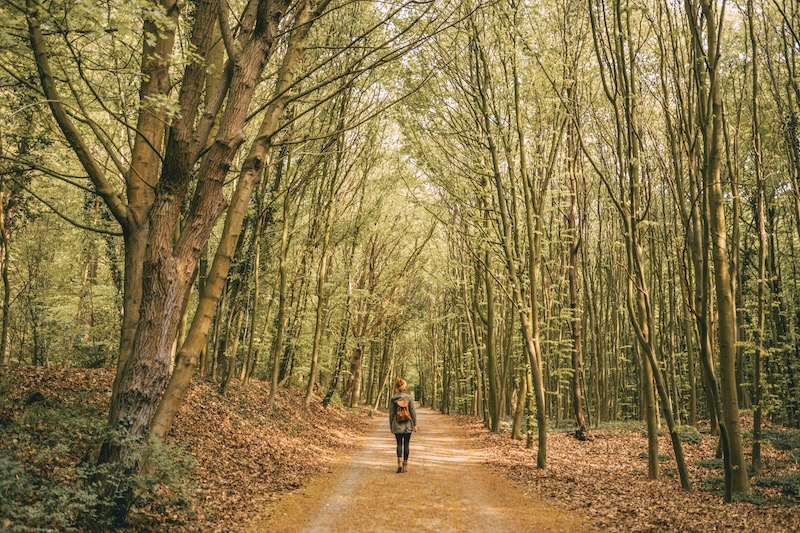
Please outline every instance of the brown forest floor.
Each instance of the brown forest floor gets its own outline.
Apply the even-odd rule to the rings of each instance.
[[[164,499],[141,499],[133,510],[130,531],[250,531],[294,530],[346,531],[357,523],[376,531],[393,522],[394,488],[400,479],[419,519],[416,528],[441,531],[480,531],[500,523],[505,531],[570,530],[576,522],[618,531],[800,531],[800,505],[796,492],[782,495],[780,487],[756,487],[770,504],[726,503],[715,492],[721,472],[697,464],[714,456],[715,439],[706,434],[699,444],[684,444],[695,491],[689,494],[680,491],[667,437],[661,439],[665,478],[656,482],[646,480],[646,440],[640,428],[590,431],[590,441],[580,442],[563,432],[549,435],[547,470],[535,469],[535,452],[503,435],[490,435],[475,418],[445,416],[421,409],[422,431],[413,437],[410,473],[398,476],[393,470],[393,442],[384,415],[338,409],[323,410],[316,402],[308,414],[301,411],[301,391],[282,390],[274,410],[266,409],[267,384],[255,380],[247,390],[234,386],[226,397],[218,396],[214,384],[196,383],[176,422],[170,443],[179,446],[195,461],[189,492],[163,491]],[[0,479],[0,516],[0,529],[21,530],[36,523],[41,528],[41,515],[52,513],[51,529],[61,530],[68,521],[69,509],[48,507],[47,499],[36,496],[75,485],[75,468],[90,452],[103,424],[113,378],[112,371],[65,368],[5,367],[0,378]],[[768,446],[764,450],[766,472],[760,479],[798,479],[800,468],[787,452]],[[301,515],[305,521],[289,519]]]
[[[265,408],[268,391],[266,383],[256,380],[245,390],[233,384],[225,398],[217,394],[215,385],[203,382],[194,384],[167,441],[184,450],[195,462],[189,491],[182,496],[173,490],[160,493],[165,498],[141,500],[132,510],[129,530],[134,531],[232,531],[271,501],[303,485],[314,475],[326,470],[331,450],[340,451],[352,447],[357,437],[368,429],[370,420],[365,414],[341,409],[323,410],[317,401],[306,414],[301,410],[302,394],[299,390],[280,390],[274,409]],[[74,483],[74,467],[91,452],[107,411],[113,377],[113,371],[72,368],[4,367],[0,381],[0,478],[7,463],[13,460],[24,465],[30,485],[61,488]],[[9,499],[6,488],[0,479],[0,529],[25,530],[26,521],[8,516],[39,516],[44,513],[59,514],[47,501],[18,494],[16,499]],[[53,518],[52,528],[61,531],[70,520]],[[35,496],[44,492],[33,489],[27,492]],[[26,523],[41,525],[41,520]]]
[[[764,474],[753,479],[755,495],[764,501],[757,504],[748,502],[724,503],[721,495],[722,471],[716,467],[720,461],[714,461],[717,439],[705,433],[699,443],[682,443],[693,489],[691,493],[681,490],[669,437],[663,434],[659,440],[662,478],[654,481],[647,479],[647,434],[641,429],[615,429],[591,430],[587,441],[577,441],[571,432],[554,432],[548,435],[547,469],[536,470],[536,450],[526,450],[523,441],[513,441],[506,435],[491,434],[474,417],[455,417],[469,432],[485,455],[488,466],[521,484],[539,496],[554,499],[569,508],[588,515],[593,526],[610,531],[738,531],[781,532],[800,531],[800,502],[797,491],[800,486],[799,457],[766,444],[762,451]],[[758,486],[759,480],[763,483],[778,480],[788,481],[788,494],[780,487]],[[742,416],[743,427],[749,428],[747,417]]]

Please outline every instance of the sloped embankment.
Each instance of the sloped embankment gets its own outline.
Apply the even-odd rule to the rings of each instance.
[[[233,531],[279,495],[303,485],[310,475],[325,469],[334,450],[351,446],[354,439],[369,427],[365,416],[342,409],[324,409],[315,401],[307,413],[302,410],[302,392],[294,389],[281,390],[273,408],[267,408],[268,385],[255,380],[246,388],[232,386],[225,397],[217,395],[215,383],[195,383],[168,439],[168,454],[182,448],[193,464],[185,500],[164,497],[175,491],[164,487],[153,497],[142,498],[131,514],[131,530],[168,528],[173,530]],[[113,378],[113,371],[72,368],[6,367],[0,377],[0,466],[5,478],[13,477],[16,482],[0,487],[0,528],[41,527],[68,528],[79,506],[64,505],[64,501],[79,500],[82,488],[80,463],[90,454],[102,430]]]

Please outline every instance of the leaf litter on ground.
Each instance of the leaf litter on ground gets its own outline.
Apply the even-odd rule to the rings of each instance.
[[[796,490],[800,471],[792,444],[799,435],[771,426],[765,431],[777,444],[762,447],[764,472],[752,479],[757,503],[746,501],[727,504],[722,501],[720,461],[715,460],[716,438],[705,432],[699,442],[683,444],[693,488],[692,493],[681,491],[668,436],[659,438],[662,479],[647,480],[647,442],[642,427],[590,430],[588,441],[580,442],[566,432],[552,431],[548,438],[548,464],[545,470],[536,469],[536,453],[504,435],[491,434],[474,417],[454,417],[469,429],[474,443],[483,450],[488,465],[519,482],[528,490],[587,515],[595,527],[612,531],[800,531],[800,501]],[[333,455],[349,448],[370,427],[363,412],[334,408],[325,409],[315,400],[307,412],[302,409],[302,391],[282,388],[273,408],[266,407],[269,386],[255,379],[246,389],[234,384],[225,397],[217,395],[215,383],[195,382],[167,440],[182,447],[195,462],[191,477],[192,497],[180,504],[142,501],[132,511],[129,530],[234,531],[280,497],[305,485],[311,476],[326,471]],[[61,486],[77,483],[73,469],[92,455],[103,427],[113,382],[113,370],[18,366],[5,368],[0,380],[0,449],[15,457],[35,486]],[[0,526],[12,529],[16,525],[0,509]],[[743,415],[743,427],[749,431],[752,420]]]
[[[762,448],[763,474],[751,479],[755,493],[751,501],[724,503],[721,491],[722,471],[701,466],[702,461],[716,457],[717,438],[705,431],[698,443],[682,443],[693,491],[685,492],[681,488],[668,434],[659,436],[660,480],[649,480],[647,476],[647,439],[643,428],[605,429],[589,429],[587,441],[576,440],[571,432],[553,431],[548,434],[546,469],[536,469],[536,442],[533,449],[526,449],[524,441],[512,441],[507,434],[493,434],[475,417],[459,416],[458,421],[469,428],[474,441],[486,455],[486,464],[521,484],[528,490],[542,497],[555,499],[564,505],[588,516],[596,528],[612,531],[659,532],[664,531],[732,531],[781,532],[800,531],[800,500],[797,495],[785,494],[780,487],[759,486],[759,480],[784,479],[798,474],[800,469],[788,452],[766,444]],[[742,428],[751,429],[753,418],[742,415]],[[786,435],[787,430],[774,428],[770,429]]]
[[[184,450],[193,464],[187,483],[190,487],[190,497],[180,500],[173,497],[160,501],[157,496],[170,496],[176,487],[163,486],[156,489],[159,494],[137,501],[132,510],[127,529],[131,531],[165,530],[174,531],[234,531],[262,510],[266,503],[302,486],[315,474],[326,471],[333,454],[352,446],[356,438],[366,432],[369,426],[365,412],[334,407],[324,409],[317,398],[307,410],[302,409],[304,393],[296,388],[281,389],[272,408],[267,407],[269,388],[265,382],[253,379],[247,388],[233,383],[226,396],[219,396],[216,384],[202,381],[194,383],[166,441],[172,450]],[[2,459],[24,467],[24,472],[16,473],[31,480],[28,493],[2,494],[0,509],[0,529],[26,528],[35,522],[21,523],[31,513],[23,513],[20,506],[49,508],[36,498],[43,491],[63,490],[79,483],[73,472],[93,455],[104,429],[114,375],[113,370],[58,367],[7,366],[0,377],[0,448],[6,456]],[[57,530],[66,526],[63,517],[49,519],[31,515],[37,525],[48,523]]]

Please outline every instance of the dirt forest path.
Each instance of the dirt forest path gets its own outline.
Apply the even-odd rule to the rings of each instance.
[[[395,443],[385,416],[376,417],[371,433],[353,450],[337,456],[330,471],[315,478],[308,486],[282,498],[269,512],[269,518],[248,524],[247,531],[282,532],[381,532],[385,531],[488,532],[537,532],[590,530],[585,521],[551,501],[545,501],[525,493],[522,487],[484,466],[480,452],[470,445],[466,430],[439,413],[428,409],[417,409],[420,431],[412,435],[408,473],[396,474]]]

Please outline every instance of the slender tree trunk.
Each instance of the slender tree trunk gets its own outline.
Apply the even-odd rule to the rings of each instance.
[[[582,353],[581,318],[580,314],[578,260],[581,230],[578,224],[578,150],[575,127],[571,119],[568,124],[568,170],[570,182],[570,206],[567,216],[567,230],[570,239],[568,257],[569,300],[572,340],[572,395],[574,412],[577,428],[582,436],[585,429],[581,391],[581,379],[583,374],[582,361]],[[574,102],[576,97],[569,95],[570,100]]]
[[[91,246],[84,246],[84,253],[85,257],[84,262],[84,266],[81,278],[81,285],[78,296],[78,301],[72,328],[67,346],[68,352],[72,352],[76,338],[83,320],[83,311],[89,278],[89,274],[92,264],[92,253]]]
[[[474,365],[474,393],[472,409],[471,411],[474,416],[479,416],[483,402],[482,375],[480,362],[482,358],[482,353],[480,345],[478,341],[480,337],[477,315],[481,314],[476,299],[475,290],[471,299],[470,296],[466,270],[462,265],[460,274],[462,303],[468,323],[468,331],[470,339],[472,358]],[[463,265],[463,259],[460,263]],[[477,282],[477,275],[475,279]]]
[[[245,313],[243,309],[239,308],[236,313],[236,325],[228,333],[228,337],[233,339],[231,350],[226,349],[227,355],[225,358],[225,364],[223,370],[223,374],[218,393],[223,396],[226,394],[229,385],[235,371],[238,350],[243,320]]]
[[[650,326],[647,317],[646,301],[644,295],[638,287],[634,288],[633,282],[630,281],[628,290],[629,310],[632,320],[637,320],[642,333],[643,343],[640,339],[640,347],[638,351],[640,368],[641,389],[644,406],[644,417],[647,425],[648,447],[648,478],[653,479],[658,479],[660,471],[658,433],[658,420],[656,404],[656,398],[653,383],[653,368],[645,352],[649,348],[643,344],[650,343]]]
[[[497,375],[497,364],[495,334],[495,298],[493,285],[494,281],[491,274],[491,260],[490,251],[484,252],[483,271],[486,305],[485,322],[485,349],[487,364],[486,378],[488,382],[488,396],[491,430],[495,433],[499,433],[500,429],[499,406],[499,385]]]
[[[324,322],[324,315],[326,302],[324,286],[327,275],[328,259],[328,248],[330,244],[332,207],[329,200],[326,213],[323,234],[323,240],[320,252],[320,264],[318,269],[316,291],[317,301],[315,313],[315,325],[312,344],[310,368],[307,388],[304,400],[304,406],[307,410],[311,402],[317,378],[319,353],[322,337],[322,333]]]
[[[256,218],[251,241],[252,257],[252,276],[253,282],[252,313],[248,328],[249,334],[247,350],[242,366],[240,380],[244,386],[248,384],[255,365],[256,352],[255,348],[256,326],[261,297],[260,289],[261,271],[261,251],[262,229],[266,215],[263,209],[264,200],[267,190],[267,180],[265,175],[261,182],[260,190],[256,202]]]
[[[527,365],[524,365],[520,373],[520,385],[515,409],[511,434],[511,438],[514,440],[522,440],[522,432],[521,432],[525,409],[528,398],[527,385]]]
[[[736,314],[730,272],[727,241],[727,227],[725,219],[725,203],[722,188],[720,162],[722,147],[722,118],[723,108],[718,65],[720,52],[718,40],[717,6],[710,0],[698,0],[705,22],[706,49],[705,53],[708,78],[708,101],[710,105],[710,114],[706,117],[703,131],[705,144],[704,183],[709,199],[709,221],[714,269],[716,299],[717,303],[720,370],[720,394],[723,419],[719,421],[726,472],[725,501],[731,501],[733,493],[750,493],[750,488],[744,456],[739,418],[738,395],[735,370],[736,358]],[[698,29],[692,29],[696,40],[700,41],[701,37]],[[695,15],[693,11],[689,16],[691,24],[696,24]]]
[[[759,243],[757,324],[754,331],[755,343],[754,379],[755,383],[755,406],[753,418],[753,431],[752,464],[755,476],[762,472],[761,451],[761,428],[763,393],[763,361],[767,289],[766,269],[768,244],[767,240],[766,223],[765,176],[760,129],[760,113],[758,96],[759,82],[757,43],[754,27],[754,11],[753,0],[747,0],[748,26],[752,58],[752,128],[753,150],[757,183],[756,211],[755,216]]]
[[[284,342],[284,332],[286,328],[287,291],[287,268],[286,264],[289,240],[289,210],[290,194],[286,189],[283,204],[283,227],[281,235],[278,263],[278,307],[275,325],[275,332],[272,342],[270,357],[272,368],[272,373],[270,389],[267,405],[273,406],[278,390],[281,365],[280,357]]]
[[[384,340],[381,357],[381,361],[378,370],[378,382],[375,397],[372,404],[373,408],[377,410],[384,390],[388,383],[393,361],[391,356],[392,350],[392,336],[387,334]]]
[[[1,190],[0,192],[0,222],[0,235],[2,250],[2,255],[0,267],[0,276],[2,276],[3,290],[2,317],[2,326],[0,329],[0,368],[10,359],[9,325],[10,318],[11,286],[9,276],[10,252],[10,240],[6,222],[7,212],[5,205],[5,199]]]
[[[254,256],[252,273],[254,286],[253,290],[252,311],[251,318],[247,327],[249,333],[247,351],[244,358],[240,375],[240,380],[245,387],[248,383],[255,363],[255,347],[256,325],[260,300],[260,243],[261,239],[260,232],[260,222],[256,226],[255,233]]]
[[[350,311],[349,307],[350,297],[350,290],[348,290],[348,296],[346,300],[346,306],[340,329],[340,335],[336,350],[336,365],[335,365],[332,378],[325,396],[322,402],[323,407],[327,408],[337,389],[342,369],[346,356],[348,335],[350,328]]]

